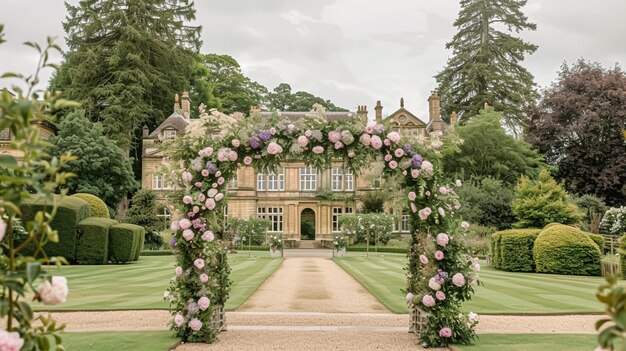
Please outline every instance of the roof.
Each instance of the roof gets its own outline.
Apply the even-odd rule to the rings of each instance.
[[[277,113],[281,117],[285,117],[293,121],[305,118],[312,115],[316,115],[316,112],[306,111],[308,112],[298,112],[294,111],[282,112],[284,111],[276,112],[270,112],[264,111],[262,112],[257,112],[258,115],[262,117],[270,117]],[[334,121],[346,119],[356,115],[352,112],[346,111],[344,112],[325,112],[326,119],[329,121]]]
[[[186,128],[189,123],[189,119],[188,119],[183,116],[182,110],[178,109],[175,109],[174,112],[149,135],[148,138],[158,138],[159,134],[165,129],[169,129],[172,128],[178,130],[176,131],[184,132]]]
[[[400,108],[391,114],[387,117],[384,119],[387,120],[393,118],[398,115],[403,114],[407,116],[408,117],[416,119],[419,122],[423,125],[425,126],[427,123],[423,122],[420,118],[416,116],[412,113],[403,107],[400,107]]]

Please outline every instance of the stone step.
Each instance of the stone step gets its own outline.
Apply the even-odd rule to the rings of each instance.
[[[300,249],[318,249],[322,248],[322,245],[320,241],[310,240],[302,240],[297,243],[297,247]]]

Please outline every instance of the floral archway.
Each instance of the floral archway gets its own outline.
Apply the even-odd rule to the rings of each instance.
[[[478,262],[470,257],[461,237],[465,224],[455,212],[461,207],[453,188],[461,186],[460,182],[450,185],[442,183],[443,175],[428,159],[437,159],[434,151],[423,146],[406,143],[397,132],[390,131],[382,124],[370,125],[355,115],[338,121],[327,121],[321,109],[306,118],[295,121],[282,118],[279,113],[270,118],[229,116],[213,111],[190,123],[184,136],[175,140],[169,147],[173,163],[182,166],[176,172],[179,183],[178,199],[183,218],[171,224],[175,234],[174,250],[177,256],[175,275],[165,296],[172,308],[172,328],[178,337],[187,342],[213,342],[220,329],[218,311],[222,309],[229,295],[230,283],[226,249],[222,241],[216,238],[228,182],[239,166],[248,166],[265,172],[277,169],[281,162],[289,160],[302,160],[308,165],[320,170],[329,167],[332,160],[343,160],[345,166],[357,174],[369,167],[373,160],[383,160],[385,174],[397,176],[407,193],[406,198],[412,219],[413,233],[407,269],[407,301],[412,309],[430,316],[417,332],[421,342],[430,346],[445,346],[451,343],[468,343],[474,339],[475,315],[462,314],[461,303],[471,298],[478,280]]]

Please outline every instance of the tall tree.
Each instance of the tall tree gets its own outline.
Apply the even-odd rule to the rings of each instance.
[[[541,152],[545,153],[549,163],[557,166],[556,178],[564,182],[569,190],[581,195],[592,194],[604,199],[609,205],[618,205],[626,203],[626,145],[623,132],[626,127],[626,74],[618,65],[611,69],[606,69],[597,64],[581,60],[571,66],[563,65],[558,78],[545,92],[540,102],[529,110],[530,123],[526,137],[529,142],[537,146]]]
[[[270,110],[287,111],[311,111],[313,104],[319,104],[325,107],[327,111],[348,111],[348,110],[337,106],[330,101],[314,95],[308,92],[300,91],[293,93],[290,85],[286,83],[281,83],[271,92],[267,94],[268,107]]]
[[[435,76],[442,99],[442,112],[448,117],[453,111],[457,112],[461,119],[466,121],[477,115],[486,103],[504,113],[504,120],[508,126],[517,130],[525,124],[523,109],[538,96],[534,88],[534,78],[520,63],[525,56],[536,51],[537,46],[511,35],[526,30],[536,30],[536,25],[529,22],[527,16],[522,11],[522,7],[526,5],[527,0],[460,0],[461,9],[458,17],[454,24],[459,30],[450,42],[446,44],[446,48],[454,50],[444,69]]]
[[[170,112],[174,94],[188,88],[194,54],[201,45],[199,37],[201,28],[187,25],[195,16],[194,3],[188,0],[82,0],[76,5],[66,4],[68,14],[63,24],[69,49],[65,54],[64,61],[52,83],[53,89],[62,91],[65,97],[82,102],[87,116],[93,121],[101,121],[107,135],[116,141],[122,149],[129,150],[140,128],[145,124],[154,127],[162,121],[164,114]]]

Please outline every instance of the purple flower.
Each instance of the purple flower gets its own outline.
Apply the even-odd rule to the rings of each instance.
[[[217,171],[217,166],[212,163],[213,162],[208,161],[206,165],[206,169],[208,170],[210,174],[215,174]]]
[[[261,140],[256,136],[254,136],[249,139],[249,144],[252,149],[256,149],[260,148],[261,144]]]
[[[418,169],[421,167],[423,160],[423,158],[418,154],[417,154],[413,156],[411,160],[412,166],[413,168]]]
[[[411,152],[411,144],[405,144],[403,148],[404,152],[408,154],[409,153]]]
[[[171,240],[170,238],[169,245],[173,247],[174,246],[177,244],[177,240],[176,238],[172,238]]]
[[[259,131],[259,139],[264,142],[267,142],[272,136],[272,134],[270,130],[263,130]]]

